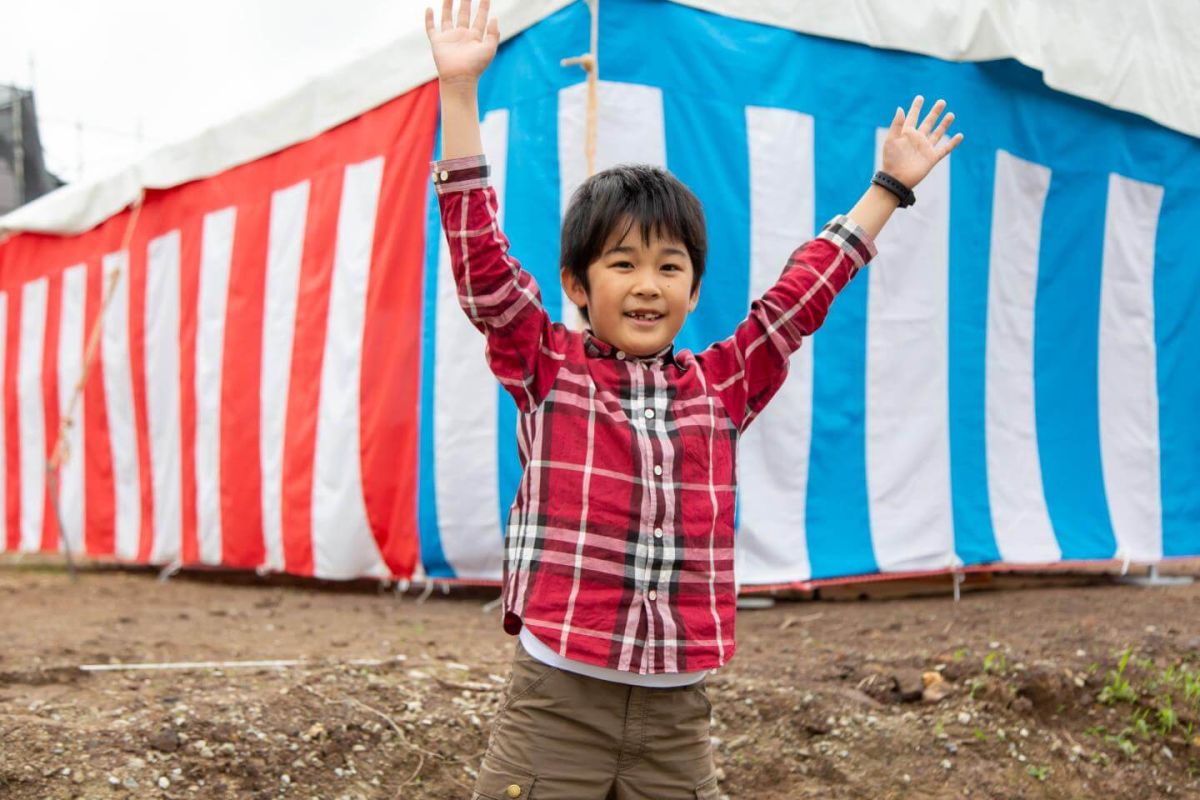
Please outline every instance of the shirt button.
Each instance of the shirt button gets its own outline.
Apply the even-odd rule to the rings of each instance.
[[[624,351],[618,350],[616,354],[617,359],[622,360],[626,359],[626,355]]]
[[[661,465],[654,465],[653,471],[656,476],[661,476],[663,473],[663,469]]]
[[[657,592],[654,590],[650,590],[646,596],[651,600],[656,600],[657,596]]]
[[[655,416],[654,408],[645,408],[644,414],[646,418],[651,419]]]
[[[660,538],[663,536],[663,532],[661,528],[656,528],[654,531],[654,535],[656,538]]]
[[[448,171],[444,170],[440,172],[440,179],[443,183],[448,179],[449,175],[448,176]]]
[[[522,790],[520,786],[516,784],[511,784],[506,788],[506,793],[509,798],[518,798],[521,796]]]

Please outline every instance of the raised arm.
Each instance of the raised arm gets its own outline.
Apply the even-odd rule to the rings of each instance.
[[[443,138],[442,159],[431,165],[459,304],[472,324],[486,337],[486,357],[489,368],[522,410],[530,411],[544,399],[560,364],[561,336],[546,314],[537,282],[509,252],[509,244],[498,223],[498,199],[488,180],[489,170],[481,143],[477,95],[477,80],[494,58],[500,36],[495,19],[488,21],[488,0],[481,0],[473,23],[470,18],[470,0],[462,0],[456,22],[452,18],[452,0],[443,0],[441,28],[434,28],[432,10],[426,10],[426,26],[440,81]]]
[[[787,374],[789,356],[822,324],[835,297],[875,254],[875,239],[899,204],[897,195],[873,183],[847,215],[835,217],[817,237],[794,251],[777,282],[760,298],[752,303],[750,313],[730,337],[696,356],[739,430],[745,429],[781,386]],[[918,124],[923,98],[917,95],[907,114],[898,107],[882,149],[881,169],[911,191],[963,138],[961,133],[943,141],[954,114],[940,118],[946,104],[939,99],[924,120]]]
[[[881,160],[882,171],[889,174],[911,190],[917,186],[939,161],[956,148],[963,138],[962,132],[942,141],[955,115],[950,112],[941,117],[946,105],[944,100],[938,99],[924,120],[917,125],[925,98],[919,95],[914,98],[907,115],[901,107],[897,108],[882,149]],[[876,238],[900,202],[896,195],[873,183],[847,215],[873,239]]]
[[[471,21],[471,0],[462,0],[455,20],[452,11],[452,0],[443,0],[440,27],[434,25],[434,11],[426,8],[426,28],[438,73],[442,112],[442,160],[482,155],[477,94],[478,80],[495,56],[500,37],[497,18],[488,19],[490,0],[480,0],[475,19]]]

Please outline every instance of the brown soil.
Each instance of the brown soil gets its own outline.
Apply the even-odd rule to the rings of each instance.
[[[500,630],[497,611],[484,607],[495,591],[439,593],[425,603],[362,583],[342,586],[226,575],[180,575],[161,583],[152,571],[85,570],[74,585],[58,565],[0,560],[0,796],[9,800],[57,798],[467,798],[502,692],[513,641]],[[1140,588],[1093,581],[1091,585],[968,592],[957,605],[947,595],[862,602],[780,602],[772,609],[739,612],[739,655],[709,681],[722,794],[732,798],[1121,798],[1200,797],[1200,586]],[[299,667],[83,672],[79,664],[305,659]]]

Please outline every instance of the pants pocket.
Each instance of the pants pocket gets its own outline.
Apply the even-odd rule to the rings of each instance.
[[[532,796],[535,780],[535,776],[529,771],[508,763],[489,754],[481,765],[472,800],[529,800]],[[713,795],[714,800],[718,795]]]

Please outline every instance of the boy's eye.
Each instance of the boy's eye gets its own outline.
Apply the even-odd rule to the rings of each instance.
[[[678,265],[672,264],[664,264],[662,269],[670,271],[679,271],[682,269]]]
[[[618,268],[632,268],[633,266],[631,262],[625,261],[618,262],[614,262],[611,266]]]

